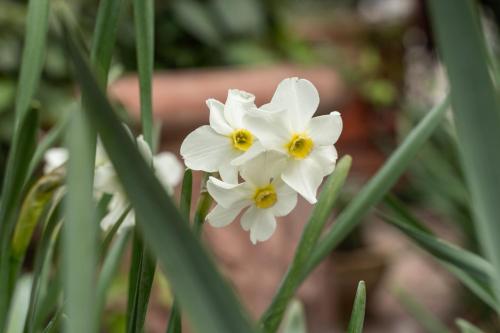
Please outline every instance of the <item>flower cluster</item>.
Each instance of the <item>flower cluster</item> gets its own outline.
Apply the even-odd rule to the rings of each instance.
[[[101,228],[105,231],[111,228],[127,211],[130,205],[113,166],[99,141],[96,149],[94,191],[96,198],[100,198],[104,194],[113,195],[108,206],[108,212],[101,221]],[[153,155],[150,148],[141,135],[136,140],[137,147],[141,154],[148,164],[152,166],[157,177],[169,194],[172,194],[174,188],[180,181],[183,173],[182,166],[175,155],[169,152],[162,152],[154,156]],[[45,162],[44,173],[49,173],[64,166],[68,158],[68,151],[64,148],[52,148],[47,151],[45,155]],[[125,216],[117,232],[119,232],[134,225],[135,223],[135,213],[131,209]]]
[[[218,205],[208,214],[207,219],[212,226],[223,227],[235,220],[242,210],[246,209],[241,218],[241,227],[249,232],[252,243],[269,239],[276,228],[276,217],[287,215],[297,204],[297,193],[312,204],[316,203],[316,192],[324,177],[333,172],[337,158],[337,153],[334,146],[342,131],[341,113],[336,112],[312,118],[319,104],[319,95],[313,84],[309,80],[288,77],[279,84],[270,102],[260,107],[255,106],[255,95],[238,90],[230,90],[225,104],[212,99],[206,101],[210,112],[209,125],[200,126],[186,137],[181,147],[181,154],[188,168],[210,172],[218,172],[221,178],[210,177],[207,184],[208,191]],[[238,174],[242,180],[240,184]]]

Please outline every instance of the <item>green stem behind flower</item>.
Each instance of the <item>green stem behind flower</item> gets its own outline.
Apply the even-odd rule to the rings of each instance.
[[[303,231],[302,236],[296,250],[294,258],[278,290],[273,299],[271,304],[261,318],[262,327],[264,332],[274,332],[278,329],[288,304],[292,298],[301,281],[301,276],[304,266],[309,259],[326,222],[340,193],[349,172],[352,160],[350,156],[345,156],[339,161],[334,172],[330,175],[321,192],[318,203],[315,207],[311,216]]]

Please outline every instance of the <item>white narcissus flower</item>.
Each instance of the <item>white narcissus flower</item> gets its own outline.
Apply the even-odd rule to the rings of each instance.
[[[45,175],[64,165],[66,162],[68,158],[68,153],[67,149],[63,148],[52,148],[47,150],[44,156],[45,163],[43,171]]]
[[[337,152],[334,146],[342,131],[342,121],[340,113],[336,112],[312,118],[319,104],[319,95],[312,83],[305,79],[287,78],[280,83],[270,103],[262,106],[258,112],[247,113],[244,118],[245,123],[250,131],[257,137],[265,149],[277,151],[287,156],[285,166],[281,175],[282,180],[312,204],[316,203],[316,192],[324,177],[334,171],[337,156]]]
[[[280,179],[280,170],[283,160],[279,155],[273,152],[266,152],[246,163],[241,170],[241,175],[244,180],[242,184],[230,184],[211,177],[207,183],[207,190],[218,204],[207,216],[208,222],[215,227],[223,227],[231,223],[243,209],[246,209],[241,218],[241,225],[243,229],[250,232],[251,243],[255,244],[259,241],[264,241],[270,238],[276,229],[276,217],[284,216],[290,213],[297,204],[297,193]]]
[[[94,191],[97,198],[105,194],[111,194],[113,196],[108,206],[108,212],[101,222],[101,228],[105,231],[114,225],[117,221],[126,211],[130,205],[113,166],[99,141],[97,144],[96,154],[94,185]],[[153,167],[157,177],[169,194],[173,194],[173,189],[180,181],[182,177],[183,169],[181,164],[175,155],[169,152],[163,152],[154,156],[141,134],[136,140],[138,148],[147,163]],[[46,165],[44,169],[46,173],[60,167],[67,161],[68,153],[65,148],[54,148],[48,150],[45,155],[45,159]],[[120,231],[135,224],[135,214],[131,209],[125,217],[118,231]]]
[[[263,149],[252,132],[248,130],[244,121],[244,114],[257,110],[254,102],[255,96],[246,92],[234,89],[230,90],[225,104],[213,99],[206,100],[210,113],[209,120],[210,124],[199,127],[188,135],[183,142],[180,151],[187,167],[194,170],[199,170],[207,172],[218,172],[225,182],[236,184],[238,180],[238,169],[240,165],[261,153]]]

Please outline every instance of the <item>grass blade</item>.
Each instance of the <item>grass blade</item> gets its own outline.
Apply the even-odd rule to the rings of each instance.
[[[264,332],[275,332],[278,328],[288,305],[300,283],[304,265],[307,263],[328,218],[331,215],[333,207],[345,182],[351,166],[352,160],[351,156],[344,156],[338,163],[334,171],[329,177],[322,189],[318,202],[315,206],[311,216],[308,222],[305,226],[293,259],[271,304],[263,315],[261,321]]]
[[[29,303],[29,298],[32,281],[31,276],[22,276],[17,282],[12,302],[12,305],[9,312],[9,318],[6,333],[22,333],[26,322],[26,316],[28,311]]]
[[[133,0],[136,41],[136,45],[138,66],[140,86],[140,99],[141,119],[144,138],[149,145],[153,148],[153,130],[152,107],[152,79],[154,56],[154,0]]]
[[[131,230],[127,229],[122,232],[117,238],[111,247],[104,261],[99,277],[97,285],[97,301],[96,305],[97,309],[97,314],[100,315],[105,306],[106,296],[113,277],[116,273],[119,263],[123,256],[127,243],[130,238]]]
[[[115,114],[105,96],[99,88],[88,66],[70,36],[66,34],[65,37],[69,47],[70,57],[74,63],[77,77],[81,88],[89,97],[90,107],[85,110],[99,134],[138,218],[138,223],[146,241],[157,256],[169,277],[175,292],[195,331],[211,333],[245,333],[253,331],[247,319],[236,299],[215,268],[211,260],[190,230],[177,209],[140,154]]]
[[[107,85],[108,76],[115,43],[119,20],[121,16],[122,10],[127,2],[127,0],[100,0],[97,14],[90,55],[91,62],[96,74],[96,78],[103,88]]]
[[[431,110],[410,133],[371,180],[361,190],[343,211],[339,215],[335,223],[325,234],[314,251],[304,271],[304,278],[346,237],[353,228],[357,226],[372,207],[377,204],[395,183],[415,156],[419,149],[432,133],[442,119],[449,104],[447,97],[445,100]]]
[[[185,169],[182,185],[181,195],[180,202],[180,213],[182,214],[186,221],[190,221],[190,214],[192,195],[192,169]],[[174,299],[168,324],[166,332],[169,333],[182,333],[182,321],[180,307],[176,299]]]
[[[366,301],[366,289],[364,281],[360,281],[358,285],[356,293],[353,307],[348,327],[347,332],[350,333],[362,333],[363,329],[365,313]]]
[[[16,129],[15,138],[8,158],[7,169],[5,175],[5,182],[3,186],[0,207],[0,330],[4,329],[9,300],[12,292],[11,288],[14,282],[9,280],[10,276],[10,266],[9,261],[10,253],[10,242],[14,227],[18,210],[22,200],[22,191],[29,165],[29,161],[35,146],[38,123],[38,114],[33,110],[31,110]]]
[[[96,328],[95,302],[96,298],[94,282],[97,260],[97,237],[98,225],[96,219],[96,206],[93,199],[93,186],[95,147],[95,134],[83,112],[76,112],[72,117],[67,138],[67,145],[69,152],[69,159],[67,165],[67,196],[65,213],[64,242],[64,277],[66,301],[66,312],[69,318],[65,323],[65,331],[74,333],[95,332]]]
[[[405,215],[410,215],[413,222],[409,222],[405,216],[399,215],[390,215],[379,213],[378,215],[386,222],[396,227],[417,244],[438,259],[442,260],[455,266],[469,273],[482,281],[487,282],[494,276],[494,270],[491,264],[478,255],[460,248],[450,243],[438,238],[431,232],[421,230],[412,225],[415,221],[421,225],[424,225],[407,211]],[[386,201],[388,207],[394,204],[392,199]]]
[[[466,179],[471,193],[473,211],[478,228],[478,234],[484,249],[495,269],[495,277],[492,281],[495,287],[497,298],[500,298],[500,243],[498,239],[500,232],[500,225],[497,220],[500,215],[500,206],[497,201],[500,196],[500,104],[488,64],[488,57],[475,2],[468,0],[444,0],[442,1],[428,1],[430,12],[439,50],[447,70],[451,89],[451,97],[458,139],[463,159]]]

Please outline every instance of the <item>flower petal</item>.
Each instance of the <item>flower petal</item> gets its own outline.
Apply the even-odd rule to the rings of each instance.
[[[219,134],[226,135],[230,134],[233,130],[228,123],[225,118],[224,113],[224,104],[214,99],[207,99],[206,103],[209,109],[210,114],[209,119],[210,126]]]
[[[279,84],[271,101],[273,108],[288,110],[291,118],[294,130],[300,132],[304,130],[318,107],[319,103],[319,95],[317,90],[311,82],[305,79],[300,79],[296,77],[285,79]]]
[[[265,241],[269,239],[275,231],[276,227],[276,220],[270,209],[260,209],[252,206],[242,215],[241,223],[244,229],[250,226],[250,239],[253,244],[255,244],[259,241]]]
[[[225,105],[224,110],[224,114],[225,118],[231,127],[234,129],[244,128],[242,120],[245,113],[249,110],[256,108],[254,101],[256,100],[254,95],[244,91],[235,89],[230,89],[228,92],[228,96]]]
[[[341,116],[339,112],[333,112],[328,115],[325,115],[312,118],[309,124],[309,134],[313,140],[315,145],[333,145],[338,139],[342,131],[343,124]]]
[[[288,112],[286,110],[274,111],[269,111],[261,110],[257,112],[246,113],[244,119],[244,123],[247,129],[258,138],[264,148],[271,149],[282,152],[285,152],[285,146],[291,137],[291,130],[289,124]]]
[[[228,163],[228,161],[232,156],[233,149],[229,138],[221,135],[216,132],[208,125],[205,125],[198,128],[192,132],[186,137],[181,146],[180,152],[185,162],[186,166],[194,170],[200,170],[208,172],[216,172],[222,163]]]
[[[277,195],[277,201],[275,205],[271,207],[274,216],[283,216],[287,215],[296,207],[297,201],[297,192],[290,187],[280,179],[278,179],[273,182]]]
[[[182,178],[183,172],[183,168],[181,164],[175,155],[169,152],[162,152],[153,157],[153,161],[155,173],[157,177],[165,188],[167,189],[169,193],[172,193],[174,187],[179,184]]]
[[[286,155],[273,151],[267,151],[259,155],[245,164],[241,168],[241,175],[244,180],[250,183],[257,188],[266,186],[274,179],[278,178],[285,166]]]
[[[219,168],[219,173],[222,180],[227,183],[234,184],[238,184],[238,171],[239,167],[231,165],[228,161],[227,163],[223,163]]]
[[[313,204],[317,203],[316,194],[317,190],[324,176],[324,171],[310,155],[308,158],[301,160],[296,160],[290,159],[285,169],[282,174],[282,178],[284,182],[296,191],[310,203]]]
[[[338,156],[336,148],[332,145],[327,146],[321,146],[314,149],[310,154],[310,158],[315,160],[315,161],[319,166],[322,170],[322,174],[325,176],[330,174],[333,172]]]
[[[68,159],[68,150],[65,148],[52,148],[48,150],[47,150],[45,154],[44,155],[45,164],[44,169],[44,174],[47,174],[51,172],[57,168],[63,165]]]
[[[121,184],[119,179],[112,164],[109,161],[108,163],[101,165],[95,169],[94,184],[94,190],[99,193],[103,193],[114,194],[122,190]]]
[[[240,166],[259,155],[261,153],[265,151],[265,149],[260,142],[261,141],[255,141],[249,149],[245,152],[232,160],[230,161],[231,165],[238,166]]]
[[[214,199],[217,203],[223,207],[228,208],[235,205],[246,205],[250,204],[250,200],[252,195],[252,191],[248,184],[244,183],[238,184],[231,184],[221,181],[214,177],[210,177],[207,183],[207,189],[209,193]]]
[[[235,220],[235,219],[240,212],[242,208],[238,206],[234,206],[229,208],[225,208],[220,205],[218,205],[206,216],[206,220],[214,227],[224,227],[228,225]]]

